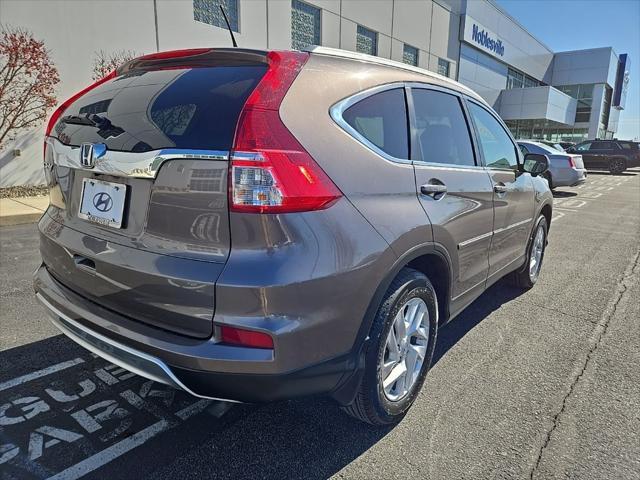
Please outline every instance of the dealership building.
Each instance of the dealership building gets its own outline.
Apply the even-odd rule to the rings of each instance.
[[[162,50],[207,46],[218,47],[232,44],[218,5],[224,5],[239,45],[246,48],[303,49],[318,45],[361,52],[418,66],[455,79],[475,90],[493,106],[518,138],[542,138],[557,141],[578,141],[588,138],[611,138],[615,136],[629,81],[629,57],[608,47],[555,53],[491,0],[296,0],[96,0],[88,2],[69,0],[0,0],[0,16],[3,24],[29,28],[50,50],[62,78],[60,100],[90,82],[92,64],[98,51],[109,53],[125,50],[141,54]]]

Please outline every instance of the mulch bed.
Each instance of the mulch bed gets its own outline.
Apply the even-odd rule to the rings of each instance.
[[[49,194],[49,188],[45,185],[40,186],[19,186],[3,188],[0,188],[0,198],[32,197],[33,196],[45,196]]]

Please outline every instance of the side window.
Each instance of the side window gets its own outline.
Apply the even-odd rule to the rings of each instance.
[[[415,127],[419,144],[421,148],[422,158],[425,162],[459,165],[476,165],[469,131],[459,99],[454,95],[426,89],[415,88],[411,90],[415,110],[416,122]]]
[[[585,143],[583,143],[575,147],[576,151],[589,151],[591,148],[591,143],[589,142]]]
[[[386,153],[396,158],[405,159],[409,158],[408,145],[408,127],[404,89],[397,88],[372,95],[354,104],[343,112],[343,119],[355,130],[367,140]]]
[[[592,149],[595,150],[609,150],[613,148],[611,142],[597,142],[592,145]]]
[[[523,155],[525,155],[529,152],[526,146],[522,144],[518,144],[519,148]]]
[[[516,149],[512,141],[500,123],[486,110],[473,102],[469,102],[469,108],[478,132],[479,142],[487,167],[494,168],[517,170],[518,164]]]

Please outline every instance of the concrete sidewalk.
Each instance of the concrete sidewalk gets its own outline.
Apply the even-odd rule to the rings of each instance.
[[[49,196],[39,196],[37,197],[28,197],[6,198],[0,199],[0,226],[17,225],[19,224],[34,223],[38,221],[46,209],[49,203]]]

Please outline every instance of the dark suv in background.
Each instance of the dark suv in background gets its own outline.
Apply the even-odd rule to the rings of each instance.
[[[607,170],[613,174],[618,174],[624,172],[627,168],[631,168],[640,166],[640,151],[638,142],[617,140],[592,140],[582,142],[566,150],[569,153],[581,154],[585,168],[590,169],[598,169]]]
[[[50,121],[45,142],[45,163],[52,202],[39,224],[42,264],[35,274],[35,291],[56,325],[73,340],[124,368],[202,397],[245,402],[267,401],[321,393],[329,393],[353,415],[375,425],[398,421],[416,398],[431,362],[439,326],[449,321],[496,281],[509,273],[520,287],[531,288],[538,279],[552,214],[552,195],[544,178],[549,158],[538,154],[522,154],[502,120],[477,94],[456,82],[407,65],[349,52],[318,48],[310,52],[203,49],[159,53],[135,59],[63,104]]]

